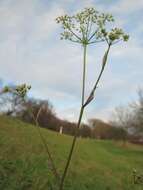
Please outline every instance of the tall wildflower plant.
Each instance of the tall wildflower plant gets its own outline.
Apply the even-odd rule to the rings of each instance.
[[[72,16],[65,15],[61,16],[56,19],[57,23],[61,24],[63,31],[61,34],[61,40],[68,40],[74,43],[81,45],[83,49],[83,58],[82,79],[81,100],[81,104],[78,122],[73,139],[66,162],[63,172],[61,175],[58,172],[56,167],[52,156],[50,152],[49,147],[40,130],[38,119],[42,109],[42,106],[39,110],[36,117],[35,117],[31,108],[29,108],[29,112],[32,116],[43,144],[47,153],[49,160],[50,169],[55,177],[57,183],[55,188],[55,184],[49,184],[51,189],[54,190],[58,188],[59,190],[63,190],[65,180],[70,164],[74,149],[76,142],[84,111],[87,106],[93,101],[95,97],[95,93],[100,80],[106,65],[108,56],[110,52],[112,46],[116,44],[121,41],[128,41],[129,37],[128,35],[124,33],[122,29],[116,27],[109,30],[107,24],[108,25],[114,22],[114,19],[112,15],[98,12],[95,8],[85,8],[84,10]],[[99,44],[100,42],[104,43],[108,46],[103,54],[103,56],[101,64],[101,68],[97,77],[97,79],[89,92],[89,96],[85,97],[85,93],[86,85],[85,87],[86,77],[86,73],[87,59],[86,61],[87,53],[87,48],[92,44]],[[25,84],[14,87],[10,87],[6,86],[1,93],[12,93],[20,97],[22,101],[26,102],[26,96],[31,87]]]
[[[80,44],[83,48],[83,60],[82,81],[81,105],[80,110],[79,117],[76,130],[74,135],[72,144],[69,153],[63,173],[61,177],[60,186],[59,185],[59,190],[63,190],[63,187],[66,176],[71,160],[73,153],[79,130],[85,108],[92,102],[95,97],[95,92],[96,90],[106,65],[108,56],[111,48],[114,44],[116,44],[121,41],[128,41],[129,37],[128,35],[124,33],[122,29],[116,27],[109,30],[106,24],[113,23],[114,19],[112,15],[98,12],[95,8],[85,8],[84,10],[72,16],[66,15],[58,17],[56,20],[58,24],[61,24],[63,31],[61,34],[61,39],[64,40],[68,40],[74,43]],[[104,53],[101,65],[101,69],[97,78],[97,79],[94,84],[91,91],[89,93],[88,97],[85,97],[85,91],[86,85],[85,87],[86,75],[86,69],[87,63],[86,59],[87,55],[87,49],[89,45],[94,44],[101,43],[99,42],[103,42],[107,44],[107,48]]]

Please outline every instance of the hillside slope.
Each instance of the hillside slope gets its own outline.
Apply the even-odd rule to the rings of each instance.
[[[79,139],[76,147],[70,168],[70,171],[66,180],[65,190],[137,190],[143,190],[143,185],[134,185],[132,178],[132,171],[135,167],[139,171],[143,170],[143,147],[129,144],[125,147],[121,146],[121,144],[108,141],[99,141],[87,139]],[[48,165],[47,155],[35,126],[29,125],[13,118],[3,117],[1,115],[0,120],[0,190],[48,190],[49,181],[54,182],[54,180],[49,170]],[[41,130],[49,145],[59,171],[62,171],[69,149],[72,138],[68,136],[58,134],[42,128]]]

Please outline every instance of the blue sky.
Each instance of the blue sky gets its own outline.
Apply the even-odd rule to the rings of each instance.
[[[0,78],[4,84],[11,83],[17,84],[26,83],[33,85],[30,94],[36,98],[49,99],[52,103],[58,116],[74,121],[78,118],[78,108],[80,104],[81,74],[82,52],[82,48],[69,42],[60,40],[60,26],[55,23],[55,18],[65,13],[72,14],[86,7],[94,6],[100,11],[112,13],[115,17],[117,26],[121,27],[130,35],[130,39],[128,43],[121,43],[112,48],[108,61],[107,67],[96,94],[96,100],[88,107],[84,116],[85,121],[89,118],[96,117],[106,120],[110,119],[113,109],[119,105],[125,105],[137,99],[137,89],[143,86],[143,40],[142,36],[143,32],[143,0],[68,0],[57,0],[53,1],[45,0],[0,0],[0,61],[1,59]],[[88,51],[87,94],[96,78],[101,62],[101,57],[103,53],[103,46],[97,47],[92,46]]]

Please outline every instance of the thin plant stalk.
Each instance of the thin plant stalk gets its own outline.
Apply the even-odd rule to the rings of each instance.
[[[104,56],[103,59],[102,63],[102,67],[97,79],[93,88],[91,91],[91,92],[85,103],[84,102],[85,85],[85,79],[86,67],[84,66],[83,78],[82,95],[82,105],[81,105],[79,117],[75,133],[75,135],[74,135],[72,143],[69,154],[64,171],[62,176],[60,185],[59,190],[63,190],[63,187],[65,179],[67,174],[68,168],[69,168],[72,157],[76,142],[78,135],[79,130],[81,123],[85,107],[93,100],[96,89],[99,82],[103,73],[107,60],[107,59],[109,52],[111,44],[109,44],[108,47],[107,51],[106,51]],[[86,65],[86,48],[84,47],[85,48],[84,51],[84,65]]]
[[[83,73],[82,86],[82,100],[81,105],[83,106],[84,105],[85,93],[85,87],[86,73],[86,63],[87,49],[87,45],[86,44],[82,47],[84,48],[83,57]]]
[[[84,104],[84,108],[85,107],[94,99],[95,93],[96,90],[99,82],[103,73],[103,71],[104,71],[108,56],[111,46],[111,44],[108,44],[108,46],[107,50],[104,55],[103,58],[102,63],[102,67],[99,74],[97,79],[93,87],[93,88],[90,93],[87,99]]]
[[[27,107],[28,109],[28,111],[32,118],[34,122],[40,136],[41,140],[43,144],[49,159],[50,165],[51,166],[50,169],[55,177],[57,182],[59,183],[60,181],[60,177],[55,166],[54,161],[52,157],[51,153],[49,149],[49,146],[46,141],[44,137],[41,132],[38,120],[42,110],[42,106],[41,106],[35,118],[33,111],[31,107]],[[26,84],[24,84],[14,87],[5,86],[1,93],[10,93],[15,95],[21,98],[22,102],[24,102],[26,106],[27,102],[26,104],[26,99],[25,98],[28,91],[29,90],[31,89],[31,86],[27,86]],[[52,185],[51,188],[52,190]]]
[[[38,120],[42,110],[42,106],[41,105],[40,109],[39,109],[37,114],[35,118],[33,111],[31,110],[33,109],[28,107],[28,111],[30,115],[31,115],[37,129],[39,135],[43,144],[47,154],[50,162],[50,166],[51,166],[50,168],[58,183],[60,181],[60,177],[58,173],[53,159],[51,153],[49,149],[49,146],[46,141],[44,137],[41,132],[40,127]],[[24,101],[26,105],[26,101],[24,99]],[[52,184],[51,187],[52,189]]]
[[[49,149],[49,147],[44,137],[41,132],[38,120],[41,112],[42,110],[42,105],[38,112],[36,118],[34,115],[32,111],[30,109],[29,111],[34,121],[36,126],[42,142],[44,146],[46,151],[49,158],[50,163],[51,167],[51,169],[55,177],[59,182],[60,178],[60,177],[55,166],[51,153]]]
[[[63,188],[64,181],[66,176],[67,172],[71,159],[72,155],[75,145],[78,134],[78,130],[80,127],[81,122],[83,114],[84,108],[83,104],[84,106],[85,93],[85,87],[86,71],[86,58],[87,50],[87,46],[86,44],[82,47],[84,48],[83,55],[83,69],[82,84],[82,96],[80,112],[78,121],[77,126],[75,132],[75,133],[71,147],[67,161],[64,171],[62,176],[59,190],[62,190]]]

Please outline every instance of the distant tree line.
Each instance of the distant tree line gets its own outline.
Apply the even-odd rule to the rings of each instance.
[[[103,122],[102,120],[96,119],[90,119],[89,121],[91,127],[92,125],[92,134],[93,136],[91,137],[98,139],[106,139],[121,140],[126,141],[126,140],[128,136],[128,135],[127,131],[123,128],[119,127],[115,127],[115,126],[108,123]]]
[[[0,97],[0,113],[6,115],[16,117],[20,119],[25,122],[33,124],[36,122],[33,119],[33,114],[35,118],[40,108],[41,110],[40,114],[38,118],[38,122],[40,126],[41,127],[53,130],[54,131],[59,131],[61,126],[63,129],[63,133],[67,134],[74,135],[74,130],[76,126],[76,123],[67,121],[68,120],[63,120],[57,117],[57,116],[52,105],[49,100],[40,100],[32,98],[26,98],[28,99],[24,102],[17,96],[14,94],[9,93],[5,94],[1,94]],[[88,125],[84,124],[82,124],[82,127],[79,135],[85,137],[90,136],[90,130]]]
[[[95,118],[89,119],[88,124],[82,124],[78,134],[78,136],[83,137],[93,138],[100,139],[105,139],[122,140],[124,141],[129,140],[133,142],[138,142],[139,139],[142,139],[143,131],[143,92],[141,89],[138,93],[139,97],[138,101],[129,105],[128,107],[119,107],[115,109],[112,119],[109,123],[103,121]],[[40,108],[41,110],[38,120],[40,127],[46,128],[55,131],[59,132],[61,127],[64,134],[72,135],[73,136],[75,132],[76,123],[61,119],[57,116],[52,105],[49,100],[38,100],[33,98],[29,98],[24,102],[17,96],[13,94],[7,93],[9,94],[0,94],[0,110],[1,114],[4,114],[18,118],[25,122],[29,123],[34,124],[33,115],[32,117],[31,110],[35,118]]]

